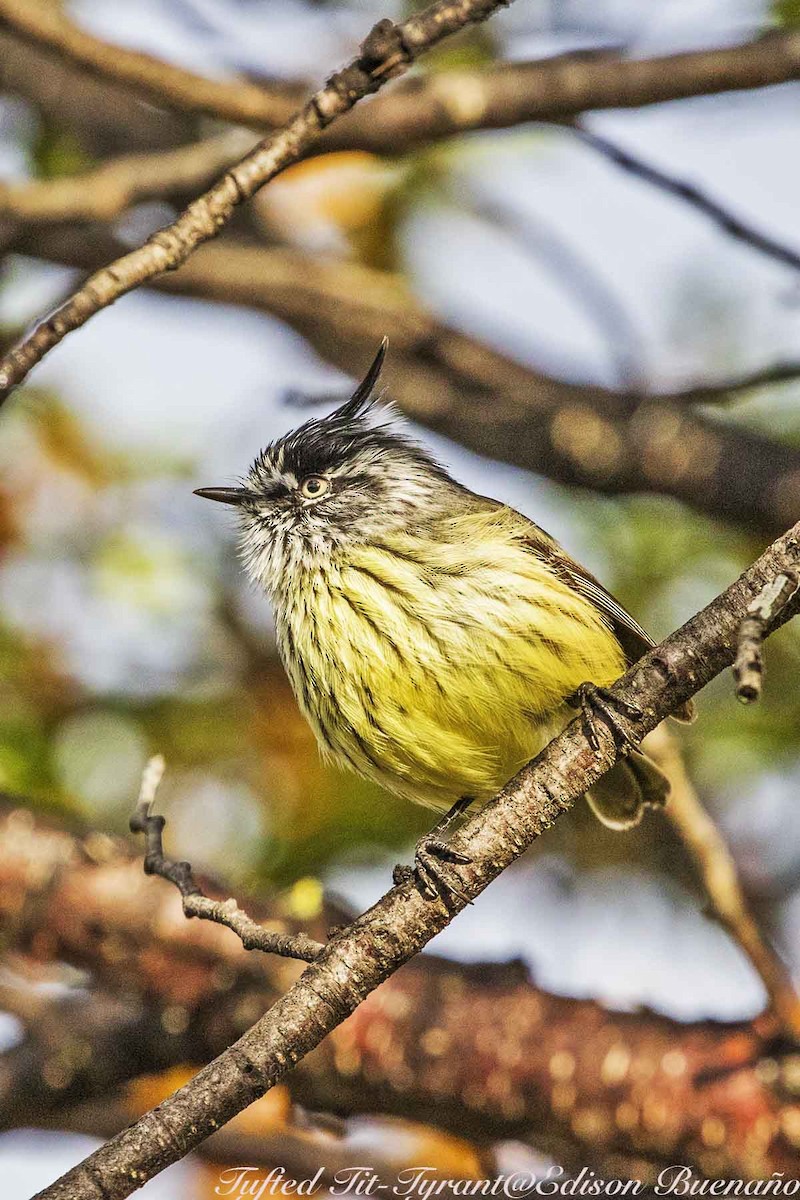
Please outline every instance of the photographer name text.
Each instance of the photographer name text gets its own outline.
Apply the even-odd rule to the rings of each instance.
[[[321,1167],[312,1177],[294,1179],[280,1166],[266,1172],[251,1166],[231,1167],[222,1172],[215,1194],[233,1200],[263,1200],[267,1197],[309,1197],[323,1193],[335,1197],[397,1197],[403,1200],[433,1200],[438,1197],[503,1197],[512,1200],[530,1196],[563,1196],[567,1197],[632,1196],[643,1194],[659,1196],[759,1196],[780,1197],[800,1195],[800,1179],[776,1171],[764,1179],[705,1179],[696,1175],[690,1166],[675,1164],[662,1169],[654,1181],[600,1177],[587,1166],[570,1175],[557,1165],[538,1175],[526,1172],[514,1172],[481,1179],[444,1178],[432,1167],[421,1166],[404,1169],[390,1181],[368,1166],[353,1166],[330,1173]]]

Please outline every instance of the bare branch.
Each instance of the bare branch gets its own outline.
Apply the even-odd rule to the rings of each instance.
[[[664,811],[689,851],[696,865],[714,914],[747,956],[761,979],[773,1011],[789,1039],[800,1044],[800,998],[787,967],[761,931],[742,888],[734,859],[718,827],[702,804],[688,775],[677,742],[663,725],[650,736],[648,748],[671,782],[671,795]]]
[[[90,154],[104,157],[118,153],[121,145],[131,152],[170,148],[193,137],[192,119],[176,111],[167,111],[141,102],[139,96],[124,85],[91,76],[69,61],[3,28],[0,19],[0,91],[23,97],[47,119],[61,128],[68,128]]]
[[[709,195],[699,186],[645,162],[613,141],[588,129],[582,124],[572,126],[583,143],[599,153],[628,173],[683,201],[710,219],[728,235],[750,246],[754,249],[795,270],[800,270],[800,254],[784,243],[757,229],[739,217],[722,203]]]
[[[392,338],[390,393],[409,417],[479,453],[532,470],[563,483],[612,495],[645,492],[674,496],[698,511],[773,535],[791,521],[800,504],[800,450],[759,433],[693,413],[684,392],[640,395],[556,378],[504,355],[484,342],[442,323],[413,300],[400,276],[351,263],[317,259],[288,249],[269,249],[227,240],[202,247],[179,271],[153,281],[162,291],[259,309],[279,317],[309,340],[318,353],[344,371],[356,375],[388,329]],[[112,255],[120,246],[107,229],[93,227],[84,233],[62,228],[15,238],[14,250],[89,270]]]
[[[795,381],[800,378],[800,362],[784,361],[717,383],[701,383],[670,394],[669,398],[672,403],[691,405],[695,404],[728,403],[738,398],[742,393],[777,384]]]
[[[223,168],[252,147],[252,135],[242,130],[235,130],[177,148],[118,157],[82,174],[61,178],[0,184],[0,216],[23,222],[27,227],[74,221],[108,221],[122,214],[129,206],[140,201],[182,195],[206,187]],[[472,209],[508,227],[569,282],[573,279],[581,285],[579,293],[599,325],[611,334],[607,345],[615,356],[621,389],[646,399],[639,365],[638,340],[623,306],[558,237],[554,229],[536,228],[529,213],[524,222],[509,210],[472,201]],[[786,266],[800,270],[800,254],[782,242],[752,227],[698,187],[648,164],[611,141],[576,124],[572,127],[583,142],[628,172],[670,194],[712,219],[725,233]],[[800,364],[786,361],[721,384],[688,388],[674,398],[685,404],[727,402],[741,392],[772,383],[796,379],[800,373]]]
[[[46,1122],[65,1108],[99,1096],[108,1096],[121,1082],[147,1071],[162,1070],[189,1057],[198,1034],[187,1029],[168,1032],[169,1010],[131,993],[114,995],[97,988],[90,993],[37,995],[38,1019],[28,1024],[23,1039],[0,1055],[0,1128],[4,1129]]]
[[[800,77],[800,38],[794,31],[777,31],[747,44],[677,54],[636,61],[617,52],[573,53],[533,63],[505,63],[480,71],[447,71],[429,81],[414,81],[372,104],[368,112],[354,113],[323,138],[320,149],[358,148],[390,154],[477,128],[504,128],[531,121],[564,121],[592,109],[638,107],[692,96],[769,86]],[[261,129],[272,129],[289,119],[300,97],[285,87],[257,85],[245,80],[221,81],[208,79],[152,57],[100,41],[51,7],[28,0],[0,0],[0,24],[40,47],[47,47],[91,72],[117,83],[123,82],[160,104]]]
[[[687,52],[637,60],[618,52],[570,53],[548,59],[521,63],[501,63],[480,71],[446,71],[424,81],[410,81],[379,99],[365,111],[353,113],[321,141],[324,150],[359,148],[389,155],[478,129],[507,128],[530,122],[568,122],[584,112],[604,109],[635,108],[702,95],[764,87],[800,78],[800,35],[795,31],[773,33],[742,45]]]
[[[761,694],[764,670],[762,653],[763,641],[769,628],[794,596],[800,586],[800,579],[794,571],[786,571],[779,574],[766,585],[750,605],[739,629],[737,654],[733,669],[737,697],[742,703],[749,704],[758,700]]]
[[[0,0],[0,24],[39,47],[45,47],[96,75],[133,87],[152,101],[194,113],[205,113],[235,122],[269,129],[281,125],[292,117],[300,97],[292,97],[285,86],[272,89],[239,79],[234,84],[202,77],[147,54],[103,42],[72,22],[58,6],[35,0]]]
[[[608,1155],[690,1162],[703,1171],[709,1153],[704,1131],[723,1122],[727,1137],[713,1155],[718,1175],[765,1175],[793,1164],[797,1151],[782,1137],[782,1113],[793,1106],[792,1049],[780,1050],[777,1022],[766,1012],[750,1023],[680,1022],[646,1011],[615,1013],[595,1002],[554,995],[537,986],[520,964],[460,964],[425,954],[398,971],[286,1079],[293,1097],[314,1109],[411,1117],[480,1141],[522,1137],[583,1162]],[[297,967],[280,958],[251,955],[213,923],[182,921],[173,888],[155,886],[143,876],[128,841],[91,834],[83,840],[54,825],[52,818],[17,809],[0,814],[0,913],[9,946],[91,970],[96,991],[85,999],[87,1018],[76,1007],[31,1030],[26,1049],[0,1057],[0,1128],[41,1121],[70,1123],[73,1102],[103,1097],[137,1074],[182,1063],[202,1064],[223,1050],[285,990]],[[250,896],[246,906],[261,919],[280,919],[280,901]],[[349,916],[328,907],[304,927],[311,935]],[[755,1146],[750,1135],[754,1123],[773,1133]],[[116,1126],[94,1128],[109,1137],[136,1115],[129,1112]],[[95,993],[106,1014],[102,1026],[93,1018]],[[56,1065],[62,1090],[47,1090]],[[109,1005],[115,995],[126,1003],[115,1011]],[[646,1077],[647,1106],[642,1105],[642,1077]]]
[[[484,20],[511,0],[441,0],[397,26],[387,19],[378,23],[363,42],[357,59],[334,75],[278,133],[262,142],[228,171],[214,186],[192,203],[174,223],[152,236],[147,243],[94,274],[81,288],[0,361],[0,402],[26,377],[29,371],[64,337],[125,294],[169,270],[177,269],[201,243],[216,236],[231,218],[237,207],[310,148],[325,128],[365,96],[379,90],[387,80],[406,70],[420,54],[468,24]]]
[[[146,874],[157,875],[175,885],[181,895],[183,910],[187,918],[196,917],[222,925],[234,932],[247,950],[256,950],[312,963],[325,947],[303,934],[292,935],[268,929],[251,918],[238,905],[235,899],[213,900],[205,895],[194,877],[191,866],[188,862],[171,860],[164,855],[162,836],[166,818],[152,813],[155,796],[164,768],[164,759],[156,755],[145,767],[136,810],[130,821],[131,832],[145,834],[146,846],[144,869]]]
[[[599,729],[600,745],[593,751],[579,716],[454,837],[452,846],[469,860],[456,868],[465,897],[453,897],[449,908],[441,899],[427,901],[412,881],[395,888],[331,942],[283,997],[248,1032],[179,1091],[41,1193],[40,1200],[120,1200],[183,1155],[280,1080],[352,1012],[379,985],[445,927],[469,900],[476,897],[615,762],[620,752],[607,728]],[[678,631],[635,664],[610,691],[627,714],[632,704],[638,714],[625,718],[632,737],[640,739],[733,661],[739,626],[752,599],[775,574],[800,567],[800,522],[770,547],[733,585]]]
[[[253,136],[244,131],[233,130],[198,142],[176,148],[118,157],[81,174],[51,179],[20,182],[0,182],[0,216],[24,222],[28,225],[68,222],[107,221],[119,216],[130,206],[140,201],[166,197],[185,192],[192,193],[205,186],[223,169],[253,146]]]

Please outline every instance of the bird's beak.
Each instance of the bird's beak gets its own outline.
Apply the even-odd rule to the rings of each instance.
[[[249,494],[247,489],[243,488],[219,487],[205,488],[195,489],[193,494],[203,498],[231,505],[238,505],[242,504]]]

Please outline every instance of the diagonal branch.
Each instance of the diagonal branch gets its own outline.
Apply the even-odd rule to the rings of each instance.
[[[358,57],[332,77],[279,132],[260,143],[182,213],[174,223],[152,236],[145,244],[94,274],[80,289],[6,355],[0,363],[0,402],[25,378],[31,369],[64,337],[125,294],[160,275],[180,266],[200,244],[218,235],[240,205],[271,179],[303,155],[315,142],[324,129],[364,97],[379,90],[387,80],[406,70],[417,57],[447,36],[475,22],[483,21],[511,0],[441,0],[397,26],[387,19],[378,23],[363,42]]]
[[[800,1044],[800,999],[789,970],[759,926],[742,887],[734,858],[720,830],[702,804],[687,772],[677,742],[663,725],[649,739],[648,748],[671,782],[671,794],[665,812],[693,859],[714,915],[747,956],[762,982],[769,999],[770,1007],[790,1041]]]
[[[792,1112],[792,1046],[781,1046],[769,1012],[748,1023],[678,1022],[648,1011],[616,1013],[593,1001],[564,998],[537,987],[520,963],[462,965],[420,955],[389,979],[286,1080],[293,1097],[314,1110],[410,1117],[482,1142],[519,1137],[581,1162],[607,1156],[692,1163],[702,1171],[708,1152],[706,1130],[724,1124],[727,1138],[714,1152],[715,1174],[764,1176],[793,1164],[797,1154],[781,1134],[784,1111]],[[18,807],[0,812],[0,912],[8,950],[43,969],[59,960],[93,973],[93,993],[70,1002],[46,996],[24,1043],[0,1056],[0,1128],[71,1120],[64,1107],[106,1096],[135,1076],[183,1063],[202,1065],[224,1049],[287,988],[297,967],[273,956],[254,956],[212,923],[180,920],[173,890],[145,878],[130,842],[93,833],[78,838],[49,818]],[[248,896],[247,909],[273,924],[282,920],[280,901]],[[303,927],[310,935],[352,916],[329,906]],[[118,1126],[94,1130],[109,1137],[137,1114],[128,1113]],[[766,1134],[755,1147],[750,1133],[756,1121]]]
[[[293,935],[269,929],[255,921],[239,907],[235,899],[213,900],[205,895],[194,877],[191,866],[188,862],[168,859],[164,854],[162,838],[165,817],[151,813],[156,791],[164,769],[164,759],[156,755],[147,765],[143,774],[140,795],[130,826],[132,833],[144,833],[146,841],[144,868],[146,874],[157,875],[175,885],[181,896],[183,911],[187,918],[195,917],[215,922],[235,932],[246,950],[256,950],[312,963],[324,949],[323,945],[301,933]]]
[[[800,362],[792,361],[780,361],[774,364],[716,383],[699,383],[670,394],[669,398],[672,403],[685,405],[704,404],[723,404],[735,399],[743,393],[767,386],[800,380]]]
[[[713,221],[722,231],[767,256],[795,270],[800,270],[800,254],[784,243],[759,230],[738,216],[725,205],[708,194],[699,186],[646,162],[607,137],[576,124],[573,128],[583,143],[628,173],[686,203]]]
[[[207,186],[221,170],[252,147],[253,136],[242,130],[230,130],[195,143],[143,153],[121,155],[77,175],[20,182],[0,182],[0,216],[33,225],[66,222],[110,221],[140,201],[164,198],[183,193],[192,193]]]
[[[204,113],[230,121],[268,129],[281,125],[291,118],[301,97],[291,95],[286,87],[269,88],[240,79],[233,83],[205,78],[147,54],[104,42],[70,20],[58,6],[37,0],[0,0],[0,24],[36,46],[45,47],[96,75],[132,87],[151,101],[193,113]]]
[[[453,848],[469,856],[467,864],[458,868],[464,899],[454,898],[449,909],[441,900],[427,901],[411,881],[395,888],[331,942],[288,992],[240,1039],[176,1093],[40,1194],[42,1200],[120,1200],[183,1155],[280,1080],[373,991],[447,925],[467,901],[476,897],[616,761],[619,751],[610,732],[602,727],[598,749],[594,752],[577,717],[534,761],[521,771],[482,812],[469,821],[453,842]],[[736,582],[684,626],[634,665],[610,691],[629,713],[632,705],[638,714],[627,718],[631,733],[639,740],[734,660],[739,625],[751,600],[775,574],[800,565],[800,522],[772,545]]]
[[[166,198],[206,187],[227,164],[252,148],[252,135],[243,130],[232,130],[197,142],[147,154],[122,155],[79,174],[60,179],[40,179],[0,183],[0,214],[31,226],[66,221],[109,221],[140,200]],[[647,163],[610,139],[577,124],[571,126],[584,143],[629,174],[669,194],[709,218],[728,235],[792,270],[800,270],[800,252],[756,228],[695,184]],[[788,363],[764,372],[767,381],[794,377],[796,366]],[[614,316],[607,319],[615,325],[627,324],[619,305],[614,303]],[[556,248],[553,258],[566,258],[566,266],[571,266],[565,248]],[[531,229],[531,239],[541,248],[546,242]],[[315,151],[337,149],[324,143],[313,146]],[[486,204],[473,206],[487,210]],[[602,317],[603,306],[596,307]]]

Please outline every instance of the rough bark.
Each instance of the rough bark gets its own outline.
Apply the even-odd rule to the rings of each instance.
[[[555,996],[536,986],[521,964],[464,966],[426,955],[413,960],[372,994],[287,1080],[294,1096],[315,1110],[413,1117],[484,1142],[520,1136],[571,1159],[685,1160],[708,1175],[762,1175],[789,1167],[798,1149],[792,1135],[800,1090],[796,1054],[781,1046],[769,1016],[750,1023],[679,1023],[649,1012],[616,1013],[595,1002]],[[134,1076],[184,1062],[201,1064],[220,1052],[287,987],[298,969],[245,952],[235,938],[205,924],[184,921],[173,890],[145,878],[132,846],[94,834],[82,839],[14,807],[0,817],[0,915],[10,948],[47,960],[60,959],[93,972],[96,995],[59,1004],[33,1023],[26,1041],[0,1059],[0,1127],[75,1121],[74,1104],[103,1097]],[[287,927],[279,905],[247,898],[247,906],[263,920]],[[304,930],[315,937],[342,914],[330,908]]]
[[[122,296],[167,271],[176,270],[200,244],[218,235],[240,206],[270,180],[308,151],[322,131],[366,96],[378,91],[389,79],[405,71],[419,56],[448,36],[469,25],[484,20],[512,0],[441,0],[397,25],[386,19],[376,24],[365,39],[355,60],[332,76],[280,130],[265,139],[229,169],[209,190],[196,199],[172,224],[157,232],[145,244],[98,271],[0,360],[0,403],[4,400],[38,362],[66,336]]]
[[[453,837],[451,847],[469,860],[456,868],[463,894],[446,903],[426,899],[412,880],[392,889],[375,906],[334,937],[285,994],[245,1034],[162,1104],[103,1146],[39,1195],[44,1200],[119,1200],[180,1158],[282,1079],[352,1013],[364,999],[444,929],[467,902],[475,898],[615,762],[620,754],[611,731],[603,724],[591,739],[579,716]],[[740,625],[750,603],[769,580],[800,565],[800,522],[776,541],[736,582],[676,632],[636,663],[608,693],[626,715],[619,723],[638,741],[734,661]],[[779,622],[791,614],[784,609]]]

